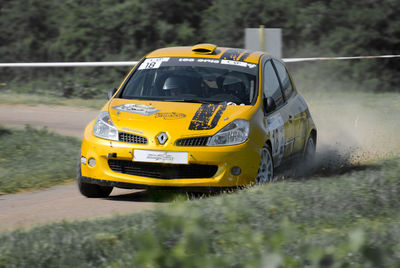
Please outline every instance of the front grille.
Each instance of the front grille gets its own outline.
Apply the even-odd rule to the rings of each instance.
[[[163,179],[204,178],[210,178],[214,176],[217,171],[218,167],[215,165],[205,165],[191,164],[187,165],[179,164],[171,164],[149,163],[135,162],[127,160],[122,160],[108,159],[109,168],[115,172],[132,175],[145,177],[152,178]]]
[[[148,142],[147,138],[133,134],[123,132],[119,132],[119,141],[123,142],[139,144],[147,144]]]
[[[183,138],[176,141],[175,145],[178,146],[206,146],[210,137],[193,137],[191,138]]]

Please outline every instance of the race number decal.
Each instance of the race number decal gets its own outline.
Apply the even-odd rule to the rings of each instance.
[[[284,152],[285,137],[284,128],[284,121],[279,113],[275,115],[266,119],[267,127],[269,136],[270,136],[272,147],[272,155],[276,162],[275,163],[277,167],[280,163],[282,159]]]
[[[169,60],[169,58],[148,58],[140,65],[138,69],[140,70],[147,69],[158,69],[163,62],[168,62]]]

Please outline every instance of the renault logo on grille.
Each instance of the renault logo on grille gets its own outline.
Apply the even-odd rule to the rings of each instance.
[[[159,144],[164,145],[165,143],[168,139],[168,137],[166,133],[164,132],[160,133],[157,137],[157,141],[158,139]]]

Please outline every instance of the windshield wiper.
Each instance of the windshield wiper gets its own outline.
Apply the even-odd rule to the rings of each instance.
[[[192,103],[211,104],[219,104],[225,102],[225,101],[208,100],[204,100],[191,98],[180,98],[172,99],[159,97],[141,96],[127,96],[123,97],[126,99],[147,100],[159,101],[170,102],[168,101],[175,102],[185,102]]]
[[[181,102],[197,103],[208,104],[212,104],[219,103],[219,101],[205,100],[193,99],[187,98],[184,98],[180,99],[168,99],[164,101]]]

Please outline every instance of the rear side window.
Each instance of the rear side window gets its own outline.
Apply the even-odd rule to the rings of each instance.
[[[278,61],[274,60],[274,63],[280,79],[285,97],[287,99],[290,97],[293,91],[293,88],[288,74],[286,69],[283,64]]]
[[[277,76],[270,60],[265,64],[264,68],[263,83],[263,88],[264,96],[267,97],[271,97],[275,100],[276,106],[280,106],[283,102],[283,99],[281,90],[279,82]]]

